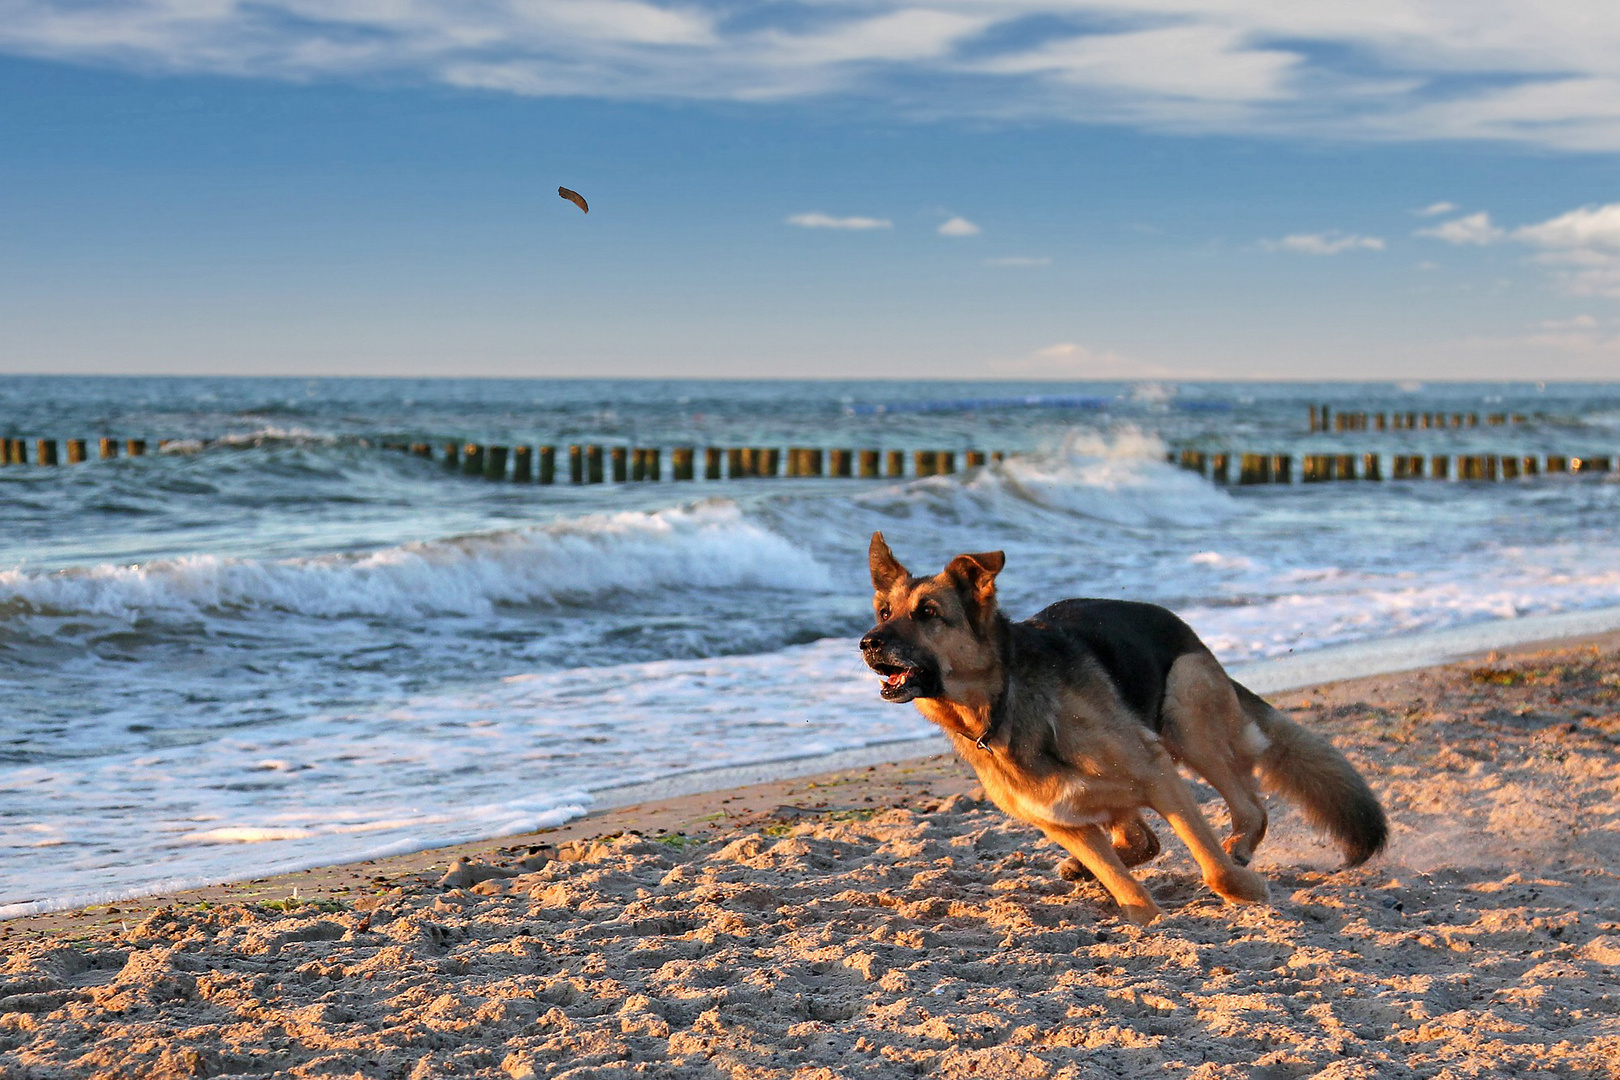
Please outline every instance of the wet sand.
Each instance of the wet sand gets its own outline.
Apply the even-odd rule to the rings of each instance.
[[[1416,671],[1340,682],[1271,698],[1344,749],[1387,803],[1394,829],[1389,853],[1354,871],[1336,871],[1334,852],[1275,800],[1271,831],[1254,864],[1272,882],[1271,906],[1227,906],[1203,888],[1187,852],[1164,831],[1166,853],[1139,874],[1168,914],[1149,929],[1124,922],[1099,886],[1059,879],[1060,850],[975,797],[971,773],[948,755],[617,809],[542,834],[0,923],[0,1077],[156,1076],[575,1077],[1483,1077],[1620,1075],[1620,633]]]

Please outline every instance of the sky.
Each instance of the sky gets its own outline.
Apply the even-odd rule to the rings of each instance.
[[[1610,379],[1620,376],[1620,7],[1581,0],[1363,0],[1353,5],[1274,0],[785,0],[0,0],[0,373],[308,375],[1146,379]],[[589,214],[556,197],[559,184],[584,194]]]

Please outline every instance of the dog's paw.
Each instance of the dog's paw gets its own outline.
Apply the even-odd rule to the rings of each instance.
[[[1265,878],[1255,872],[1234,864],[1228,869],[1212,877],[1207,882],[1211,889],[1223,898],[1233,903],[1267,903],[1269,899],[1269,887]]]
[[[1095,880],[1095,875],[1074,856],[1069,856],[1057,864],[1056,870],[1059,876],[1064,880],[1072,882]]]
[[[1121,904],[1121,910],[1124,917],[1133,923],[1144,926],[1151,925],[1163,912],[1150,901],[1143,904]]]

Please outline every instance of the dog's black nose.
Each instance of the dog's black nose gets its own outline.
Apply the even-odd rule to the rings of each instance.
[[[860,641],[860,647],[863,652],[869,652],[881,647],[881,638],[878,630],[874,629],[866,634]]]

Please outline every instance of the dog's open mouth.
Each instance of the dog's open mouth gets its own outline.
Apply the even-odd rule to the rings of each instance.
[[[907,702],[917,695],[921,688],[920,669],[911,666],[882,662],[871,662],[870,667],[884,679],[879,693],[885,700]]]

